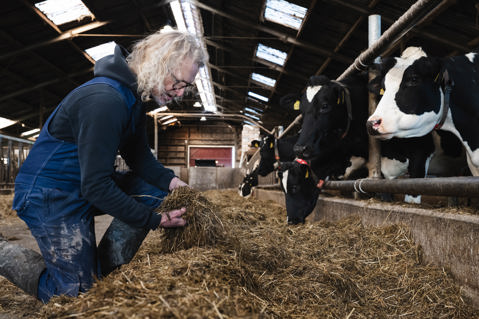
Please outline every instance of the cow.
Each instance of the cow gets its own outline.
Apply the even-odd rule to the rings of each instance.
[[[301,223],[304,224],[307,216],[309,216],[315,207],[320,193],[320,188],[317,187],[317,181],[314,176],[309,165],[306,161],[299,159],[294,159],[293,161],[287,162],[280,162],[278,169],[278,173],[281,183],[281,187],[285,195],[285,199],[287,214],[287,220],[288,224],[296,225]]]
[[[245,176],[242,182],[239,186],[239,194],[243,197],[249,197],[253,187],[258,185],[258,175],[265,176],[276,170],[278,163],[278,159],[280,158],[284,161],[288,162],[294,159],[293,147],[297,139],[297,136],[290,136],[279,139],[276,139],[274,135],[268,134],[263,137],[261,141],[255,140],[251,142],[252,147],[260,147],[260,159],[259,164],[255,163],[254,168],[250,173]]]
[[[258,166],[249,174],[245,178],[240,186],[240,195],[244,197],[248,196],[247,190],[252,188],[248,185],[253,185],[252,181],[256,180],[257,185],[257,175],[265,176],[277,169],[281,187],[285,194],[285,199],[287,214],[287,223],[293,225],[305,222],[305,218],[311,213],[315,206],[319,195],[319,190],[312,183],[313,179],[307,177],[312,175],[310,169],[304,162],[300,162],[294,161],[295,157],[293,149],[299,135],[288,136],[277,139],[272,135],[268,134],[262,138],[260,145],[260,161]]]
[[[258,167],[256,167],[249,173],[245,176],[243,180],[239,186],[239,195],[243,197],[248,198],[252,193],[253,188],[258,185]]]
[[[435,129],[451,132],[460,140],[465,149],[470,170],[474,176],[479,176],[479,57],[477,53],[469,53],[464,55],[444,58],[430,57],[419,47],[409,47],[398,57],[384,58],[380,64],[380,74],[375,82],[382,97],[375,111],[367,120],[368,133],[378,139],[385,140],[396,137],[414,137],[425,136]]]
[[[311,165],[313,171],[321,180],[327,176],[336,177],[353,163],[350,158],[355,158],[359,168],[367,162],[369,154],[369,148],[368,133],[365,125],[368,117],[368,79],[366,73],[360,73],[348,77],[340,82],[332,81],[325,76],[315,76],[310,78],[306,91],[301,98],[300,106],[303,118],[301,133],[294,148],[296,154],[299,158],[316,160]],[[395,139],[381,143],[381,172],[385,178],[390,179],[403,175],[408,172],[411,177],[425,177],[427,170],[428,163],[434,151],[433,137],[429,134],[425,136],[408,139]],[[411,196],[407,195],[404,201],[412,203],[420,203],[420,196]]]

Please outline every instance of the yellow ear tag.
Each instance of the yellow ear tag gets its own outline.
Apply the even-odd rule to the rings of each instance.
[[[309,178],[309,172],[307,169],[305,176],[306,179]]]
[[[438,73],[435,78],[434,81],[435,82],[438,80],[440,73]]]
[[[299,110],[300,108],[300,102],[298,99],[294,104],[294,110]]]
[[[273,142],[270,143],[270,148],[273,148],[274,144],[273,146]]]
[[[340,102],[340,97],[338,96],[337,103],[339,106]]]
[[[380,95],[384,95],[384,90],[382,87],[380,90]]]

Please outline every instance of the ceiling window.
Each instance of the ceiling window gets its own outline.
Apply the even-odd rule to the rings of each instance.
[[[10,120],[6,118],[0,117],[0,129],[2,129],[6,127],[10,126],[18,122],[16,121]]]
[[[256,127],[257,125],[252,123],[252,122],[245,120],[243,121],[243,125],[247,125],[251,127]]]
[[[273,79],[262,75],[257,73],[252,73],[251,77],[254,81],[262,83],[268,86],[273,87],[275,86],[276,80]]]
[[[39,2],[34,5],[41,11],[41,12],[47,16],[47,18],[57,25],[61,25],[70,22],[75,21],[79,21],[86,17],[94,18],[94,16],[84,4],[81,0],[48,0],[46,1]]]
[[[281,66],[283,66],[285,62],[287,54],[287,53],[267,46],[260,43],[259,42],[256,52],[256,56],[262,59],[272,62]]]
[[[96,61],[107,55],[111,55],[114,53],[114,49],[116,45],[115,41],[111,41],[106,43],[84,50],[89,55]]]
[[[269,98],[266,97],[250,91],[248,93],[249,96],[261,101],[268,102]]]
[[[262,112],[261,112],[256,109],[251,108],[247,107],[246,107],[243,109],[247,112],[249,112],[257,115],[261,115]]]
[[[303,7],[297,5],[283,0],[267,0],[264,15],[265,19],[276,23],[281,24],[294,29],[299,30],[300,27],[307,11],[307,9]]]
[[[93,60],[97,61],[106,56],[114,53],[116,44],[114,41],[109,41],[111,42],[104,43],[91,48],[85,50],[85,52],[89,54],[88,55],[92,57]]]
[[[249,113],[245,113],[244,115],[257,121],[261,120],[260,119],[257,115],[254,115]]]
[[[23,137],[29,137],[34,135],[38,133],[39,131],[40,133],[40,129],[38,128],[33,129],[28,131],[22,132],[20,136]]]
[[[197,35],[200,39],[200,45],[206,48],[203,40],[202,39],[204,34],[203,29],[201,16],[199,11],[193,2],[182,0],[175,0],[170,2],[170,6],[174,16],[178,29],[182,31],[187,31]],[[217,112],[216,102],[211,76],[210,68],[206,65],[201,67],[195,80],[195,84],[196,86],[205,111],[213,112]]]

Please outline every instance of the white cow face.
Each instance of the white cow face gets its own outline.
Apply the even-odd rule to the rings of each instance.
[[[393,137],[416,137],[425,135],[434,129],[435,125],[440,121],[443,98],[442,90],[440,86],[441,78],[439,61],[434,58],[428,58],[420,48],[407,48],[400,58],[391,58],[383,60],[381,74],[376,83],[381,98],[375,111],[368,119],[367,124],[369,134],[381,139],[389,139]]]

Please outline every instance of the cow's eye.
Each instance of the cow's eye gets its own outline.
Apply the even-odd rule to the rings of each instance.
[[[418,76],[414,75],[410,76],[406,82],[406,85],[409,86],[416,86],[419,82],[420,80]]]
[[[323,103],[320,107],[320,113],[326,113],[330,111],[330,105],[327,103]]]

